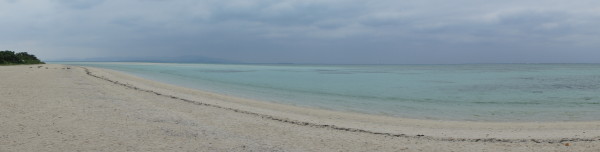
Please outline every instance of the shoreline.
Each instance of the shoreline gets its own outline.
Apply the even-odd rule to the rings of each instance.
[[[309,126],[330,128],[334,129],[400,137],[410,137],[429,138],[438,140],[461,141],[497,141],[508,142],[539,141],[553,143],[567,141],[591,141],[600,140],[600,121],[550,122],[488,122],[466,121],[413,119],[381,115],[347,112],[296,106],[241,98],[214,93],[202,90],[181,87],[145,79],[118,71],[89,67],[81,67],[86,69],[88,75],[126,87],[161,96],[165,96],[186,102],[243,113],[282,122]],[[128,82],[132,81],[143,81],[148,84],[159,85],[163,87],[168,87],[173,90],[188,90],[197,94],[206,95],[217,98],[222,102],[229,102],[230,105],[216,102],[199,102],[189,98],[175,96],[173,92],[162,92],[136,86],[136,82]],[[116,77],[111,78],[95,75],[88,69],[100,70]],[[449,128],[456,129],[455,131],[445,131]],[[361,125],[351,124],[361,121]]]
[[[576,122],[599,121],[596,117],[600,112],[595,110],[600,97],[592,92],[595,78],[591,76],[597,68],[585,68],[570,78],[558,74],[540,75],[544,72],[524,73],[514,72],[529,69],[513,65],[488,67],[488,65],[462,67],[450,65],[451,71],[433,74],[447,68],[434,68],[398,67],[388,68],[379,66],[371,67],[361,67],[317,66],[311,67],[240,65],[216,65],[165,63],[107,63],[90,62],[86,63],[63,63],[70,65],[86,66],[116,70],[142,78],[168,84],[241,98],[303,107],[337,111],[424,120],[488,122]],[[556,69],[562,67],[545,66],[533,69],[537,71],[562,71]],[[483,72],[472,78],[467,74],[474,70]],[[512,72],[505,74],[495,74],[495,72],[502,72],[504,67]],[[326,81],[328,82],[311,85],[310,81]],[[365,77],[367,73],[373,73],[374,78]],[[464,75],[470,79],[461,79],[456,75]],[[302,78],[293,75],[302,73]],[[352,83],[343,82],[349,80],[358,82]],[[203,77],[197,80],[193,77]],[[493,82],[500,80],[507,82]],[[174,71],[169,68],[179,69]],[[337,72],[327,72],[332,70]]]
[[[137,77],[121,72],[105,69],[64,65],[49,64],[39,68],[26,65],[18,66],[0,67],[0,97],[0,123],[0,148],[9,151],[123,151],[127,150],[140,151],[340,151],[527,151],[600,151],[600,122],[536,122],[518,123],[421,120],[334,111],[293,106],[239,98],[166,84]]]

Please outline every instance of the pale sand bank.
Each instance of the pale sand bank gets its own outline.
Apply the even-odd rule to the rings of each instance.
[[[418,120],[339,112],[290,106],[230,97],[146,80],[110,70],[89,68],[89,75],[84,68],[60,65],[43,65],[39,69],[36,64],[22,66],[0,66],[0,151],[186,151],[484,151],[600,151],[600,122],[512,123],[495,123]]]

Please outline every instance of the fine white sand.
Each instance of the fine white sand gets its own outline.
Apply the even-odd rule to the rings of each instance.
[[[119,72],[102,69],[61,65],[22,65],[20,66],[0,66],[0,151],[218,151],[600,151],[600,122],[529,122],[525,123],[416,120],[373,115],[340,112],[291,106],[232,97],[150,81]]]

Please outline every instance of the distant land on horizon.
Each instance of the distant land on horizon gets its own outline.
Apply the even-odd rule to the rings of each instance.
[[[177,57],[108,57],[86,58],[81,59],[75,58],[48,60],[51,62],[146,62],[169,63],[244,63],[242,62],[234,61],[215,58],[204,57],[200,56],[181,56]]]

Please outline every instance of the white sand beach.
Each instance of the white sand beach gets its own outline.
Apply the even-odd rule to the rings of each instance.
[[[600,121],[586,122],[478,122],[421,120],[315,109],[278,104],[233,97],[156,82],[110,70],[86,67],[47,64],[39,65],[0,66],[0,151],[600,151]]]

